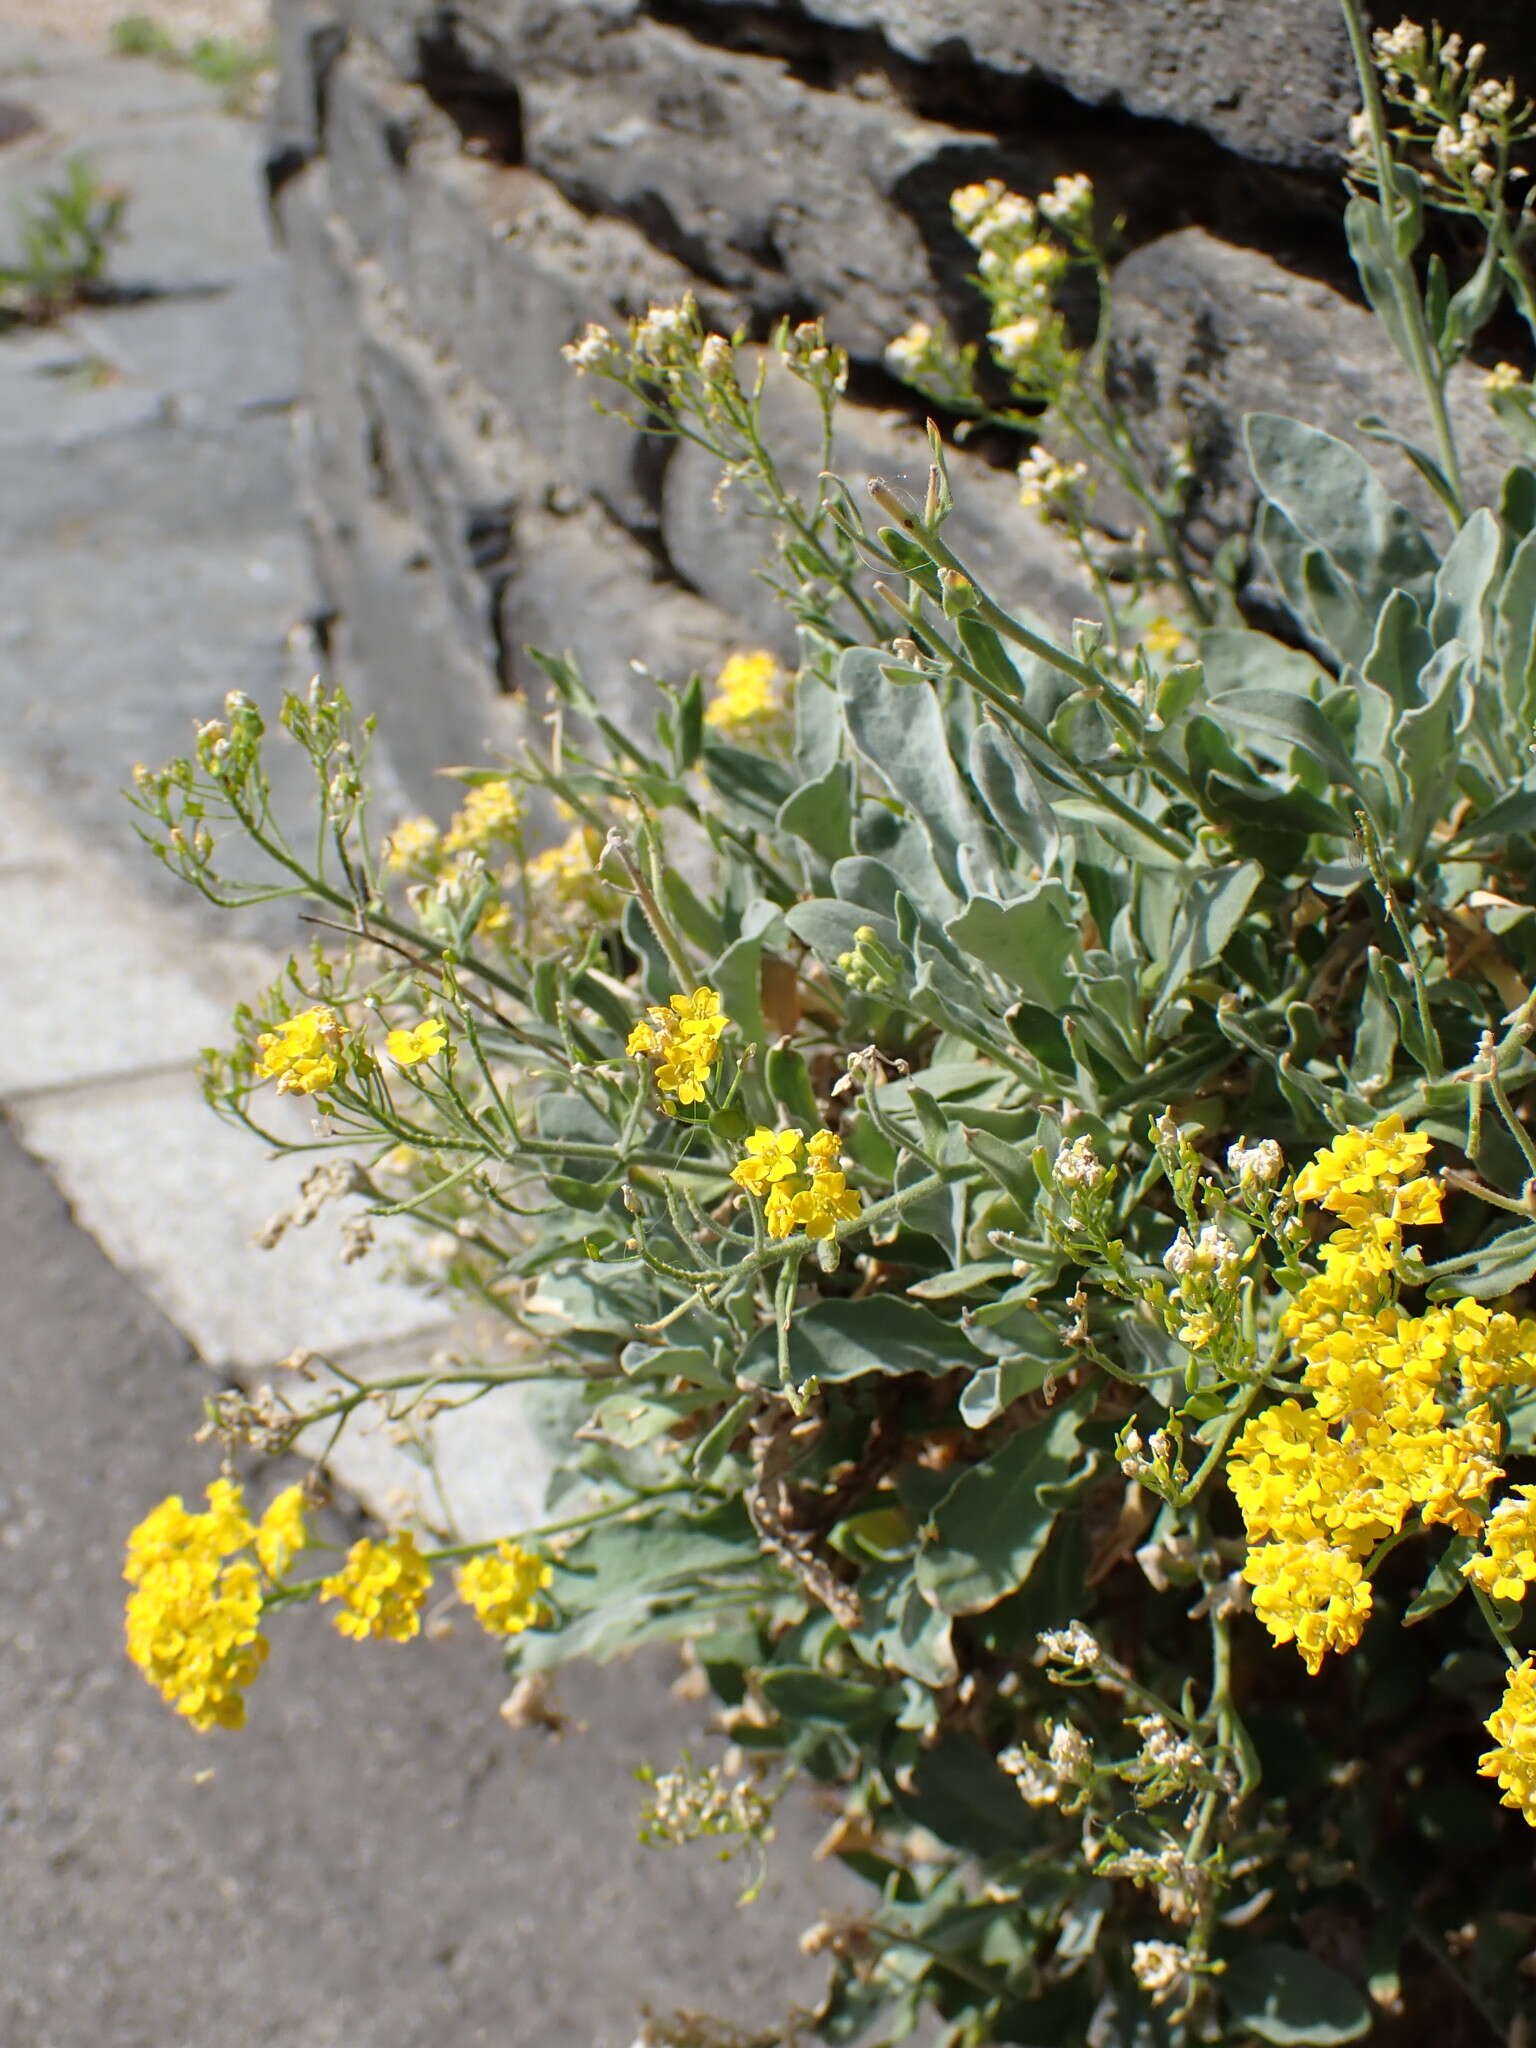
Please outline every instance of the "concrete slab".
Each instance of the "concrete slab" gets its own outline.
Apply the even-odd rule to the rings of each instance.
[[[169,954],[161,930],[129,901],[109,904],[65,872],[0,875],[0,928],[6,932],[5,996],[7,1029],[0,1037],[0,1096],[75,1084],[191,1060],[202,1047],[218,1043],[227,1033],[226,1013],[198,985],[179,958]]]
[[[17,1125],[26,1147],[48,1164],[82,1222],[118,1267],[137,1281],[212,1366],[250,1373],[301,1347],[321,1352],[350,1350],[442,1327],[446,1315],[421,1290],[382,1276],[388,1239],[364,1263],[340,1264],[342,1205],[331,1204],[310,1228],[289,1232],[271,1252],[258,1249],[251,1240],[271,1216],[292,1204],[308,1160],[267,1157],[249,1136],[216,1122],[188,1076],[174,1074],[29,1099],[15,1109]]]
[[[180,1338],[72,1223],[56,1193],[0,1125],[0,1285],[7,1436],[27,1449],[0,1466],[0,1546],[5,1562],[5,1655],[0,1665],[0,1923],[6,1928],[0,2038],[14,2048],[516,2048],[626,2048],[642,2003],[710,2009],[744,2026],[774,2024],[792,1999],[812,1999],[822,1970],[794,1952],[800,1927],[863,1899],[845,1872],[809,1861],[822,1820],[805,1804],[782,1807],[766,1896],[747,1914],[734,1909],[735,1869],[714,1862],[711,1845],[664,1853],[637,1845],[635,1766],[718,1754],[720,1734],[668,1691],[676,1660],[655,1656],[574,1675],[565,1700],[576,1726],[563,1742],[506,1728],[495,1711],[507,1688],[496,1646],[470,1624],[408,1645],[347,1643],[312,1609],[280,1616],[243,1734],[200,1738],[172,1716],[121,1656],[122,1546],[126,1530],[168,1491],[196,1498],[217,1467],[212,1447],[190,1443],[208,1376],[189,1361]],[[250,1475],[255,1499],[301,1475],[288,1460]],[[356,1530],[333,1515],[324,1538],[345,1544]]]
[[[349,1418],[344,1434],[331,1450],[332,1423],[320,1424],[300,1436],[298,1447],[309,1456],[322,1457],[336,1482],[386,1523],[416,1525],[454,1541],[486,1541],[532,1526],[543,1518],[550,1463],[528,1415],[526,1386],[507,1385],[428,1417],[393,1421],[384,1410],[366,1406]],[[342,1363],[353,1378],[377,1383],[430,1368],[450,1368],[467,1360],[494,1366],[512,1364],[496,1329],[465,1321],[403,1342],[348,1354]],[[247,1385],[271,1384],[294,1407],[314,1406],[346,1390],[341,1378],[315,1366],[313,1381],[289,1372],[246,1375]],[[463,1402],[465,1393],[443,1386],[433,1401]]]

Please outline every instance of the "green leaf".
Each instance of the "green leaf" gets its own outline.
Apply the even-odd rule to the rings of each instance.
[[[1419,605],[1406,591],[1396,591],[1390,595],[1379,614],[1373,648],[1361,667],[1366,679],[1382,688],[1405,710],[1422,702],[1420,678],[1434,651]]]
[[[1060,848],[1060,833],[1045,788],[1022,750],[998,724],[989,719],[978,726],[971,743],[970,757],[971,773],[993,819],[1043,873],[1055,868]]]
[[[791,1383],[798,1389],[814,1378],[823,1383],[843,1382],[867,1375],[941,1375],[957,1367],[973,1369],[982,1361],[960,1326],[898,1297],[875,1295],[865,1300],[823,1300],[796,1316],[789,1330],[788,1348]],[[740,1359],[739,1377],[761,1386],[779,1386],[778,1333],[770,1328],[757,1333]]]
[[[777,1666],[760,1671],[756,1682],[765,1700],[779,1718],[790,1722],[827,1725],[853,1732],[872,1734],[886,1723],[891,1715],[884,1687],[838,1677],[809,1666]]]
[[[1480,1248],[1429,1267],[1428,1295],[1437,1300],[1469,1295],[1477,1299],[1493,1298],[1525,1283],[1536,1271],[1536,1223],[1517,1225]]]
[[[827,866],[853,853],[853,772],[850,763],[837,761],[819,779],[805,784],[781,806],[777,821],[780,828],[803,841]]]
[[[1086,1480],[1097,1461],[1092,1455],[1074,1468],[1084,1414],[1079,1406],[1067,1405],[1034,1428],[1017,1433],[957,1480],[935,1509],[917,1560],[917,1579],[925,1598],[941,1611],[952,1615],[981,1612],[1024,1585],[1047,1543],[1055,1517],[1072,1489]]]
[[[1464,644],[1475,662],[1482,659],[1488,598],[1500,565],[1504,540],[1495,516],[1487,507],[1479,507],[1460,528],[1436,575],[1429,627],[1436,647],[1456,638]]]
[[[648,1443],[700,1409],[717,1405],[718,1392],[693,1390],[675,1392],[623,1390],[607,1397],[597,1408],[591,1419],[593,1428],[621,1448],[632,1449]]]
[[[770,826],[775,825],[780,808],[796,791],[787,770],[764,755],[707,739],[702,749],[702,764],[707,780],[728,805],[738,806],[755,821]]]
[[[1462,1567],[1477,1551],[1477,1541],[1463,1536],[1452,1536],[1434,1565],[1423,1587],[1403,1614],[1403,1626],[1411,1626],[1448,1605],[1466,1590],[1467,1582]]]
[[[1529,723],[1536,694],[1536,532],[1531,532],[1516,547],[1501,584],[1495,610],[1494,639],[1505,704],[1510,716],[1524,725]]]
[[[1415,357],[1397,296],[1392,244],[1380,204],[1357,194],[1346,206],[1344,220],[1351,256],[1367,300],[1405,363],[1412,365]]]
[[[938,1687],[954,1683],[959,1673],[951,1638],[951,1622],[924,1601],[915,1583],[910,1560],[865,1568],[858,1583],[862,1619],[850,1633],[850,1642],[866,1664],[903,1673],[925,1685]]]
[[[1220,724],[1231,736],[1247,744],[1253,752],[1289,768],[1292,750],[1297,750],[1318,763],[1332,782],[1354,790],[1358,785],[1358,775],[1335,729],[1313,701],[1271,690],[1243,688],[1211,701],[1206,715]]]
[[[1370,2030],[1373,2015],[1366,1997],[1350,1980],[1305,1952],[1274,1943],[1261,1943],[1244,1948],[1229,1960],[1225,1972],[1216,1980],[1233,2022],[1279,2048],[1291,2048],[1291,2044],[1310,2044],[1315,2048],[1355,2040]]]
[[[1255,862],[1248,861],[1194,875],[1188,882],[1174,924],[1167,964],[1159,991],[1158,1008],[1174,998],[1194,971],[1220,960],[1263,878],[1263,869]]]
[[[1412,514],[1391,498],[1358,451],[1332,436],[1274,413],[1253,413],[1244,422],[1245,439],[1254,476],[1264,496],[1281,508],[1304,538],[1322,551],[1363,595],[1372,614],[1394,588],[1412,588],[1434,574],[1436,558]]]
[[[739,938],[721,955],[714,967],[712,980],[721,998],[721,1008],[749,1044],[763,1045],[770,1035],[761,1004],[763,934]]]
[[[959,1405],[962,1420],[973,1430],[984,1429],[1016,1401],[1040,1389],[1053,1365],[1044,1358],[1022,1357],[1014,1361],[983,1367],[962,1392]],[[1065,1363],[1064,1356],[1054,1363]]]
[[[1065,1004],[1073,986],[1065,964],[1078,949],[1078,935],[1071,913],[1071,900],[1060,882],[1045,880],[1003,905],[986,896],[975,896],[962,914],[945,925],[948,938],[1017,989],[1026,998],[1054,1010]]]
[[[1038,1192],[1038,1183],[1029,1151],[1025,1148],[1011,1144],[979,1128],[967,1127],[968,1149],[992,1182],[1027,1214]]]
[[[986,850],[985,836],[951,756],[943,711],[930,684],[893,684],[883,672],[889,659],[870,648],[849,648],[838,665],[838,683],[850,736],[860,754],[922,824],[943,879],[963,902],[971,886],[961,869],[959,857],[962,845],[972,857],[978,880],[995,871]]]
[[[1031,1840],[1031,1820],[1014,1784],[972,1736],[950,1731],[932,1748],[921,1750],[910,1770],[893,1779],[892,1796],[908,1822],[925,1827],[941,1840],[973,1855],[987,1857],[1016,1853]]]

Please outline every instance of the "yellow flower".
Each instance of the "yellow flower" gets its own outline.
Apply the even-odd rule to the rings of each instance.
[[[129,1534],[123,1574],[133,1588],[125,1607],[125,1638],[128,1655],[165,1700],[200,1730],[241,1727],[245,1717],[244,1690],[258,1673],[268,1648],[259,1628],[263,1600],[255,1564],[237,1555],[255,1536],[238,1485],[220,1479],[207,1488],[208,1511],[188,1512],[179,1496],[167,1497]]]
[[[1484,390],[1494,394],[1508,394],[1521,390],[1524,381],[1517,366],[1504,360],[1484,373],[1482,381]]]
[[[666,1007],[651,1006],[631,1031],[625,1050],[632,1056],[648,1056],[654,1061],[653,1074],[658,1090],[684,1104],[703,1102],[708,1078],[729,1020],[721,1013],[719,992],[702,986],[689,995],[675,993]]]
[[[1140,636],[1142,645],[1150,652],[1157,655],[1174,654],[1184,642],[1185,634],[1179,626],[1165,616],[1159,615],[1147,623]]]
[[[279,1492],[266,1509],[255,1535],[255,1546],[260,1563],[270,1579],[278,1580],[286,1570],[293,1557],[306,1547],[308,1536],[304,1512],[304,1489],[299,1483]]]
[[[275,1031],[259,1035],[256,1071],[258,1077],[277,1080],[277,1093],[316,1094],[333,1085],[344,1067],[345,1045],[343,1028],[334,1011],[327,1006],[316,1006],[280,1023]]]
[[[1311,1675],[1316,1675],[1328,1650],[1346,1651],[1356,1645],[1371,1611],[1372,1593],[1358,1560],[1344,1551],[1314,1539],[1304,1543],[1266,1543],[1250,1549],[1243,1575],[1252,1588],[1253,1609],[1278,1644],[1294,1641]]]
[[[798,1174],[805,1141],[802,1133],[794,1127],[780,1132],[760,1126],[745,1142],[745,1155],[731,1173],[731,1179],[739,1186],[760,1198],[766,1197],[776,1184]]]
[[[429,864],[438,853],[440,846],[440,834],[435,822],[424,814],[403,819],[383,841],[382,856],[386,869],[392,873],[400,873],[410,868]]]
[[[783,707],[782,673],[776,656],[765,650],[733,654],[723,665],[715,681],[714,693],[704,712],[705,723],[717,730],[734,731],[761,725],[777,716]]]
[[[521,795],[507,779],[503,778],[471,786],[442,839],[443,850],[448,853],[482,852],[495,841],[511,839],[517,833],[524,815]]]
[[[1485,1724],[1497,1746],[1483,1755],[1478,1766],[1481,1774],[1495,1778],[1503,1794],[1501,1803],[1521,1812],[1528,1822],[1536,1827],[1536,1660],[1528,1656],[1509,1676],[1501,1703]]]
[[[437,1057],[444,1051],[447,1041],[445,1026],[439,1018],[433,1016],[424,1019],[414,1027],[392,1029],[387,1033],[386,1044],[390,1056],[401,1066],[411,1066]]]
[[[1359,1225],[1373,1218],[1394,1216],[1394,1199],[1402,1180],[1416,1174],[1433,1145],[1428,1136],[1405,1132],[1402,1117],[1392,1114],[1370,1130],[1350,1129],[1317,1155],[1297,1177],[1294,1191],[1299,1202],[1322,1204],[1348,1225]],[[1418,1221],[1439,1220],[1433,1184],[1426,1184],[1409,1197]]]
[[[831,1239],[839,1222],[854,1220],[860,1212],[861,1196],[849,1186],[837,1163],[841,1153],[836,1133],[822,1130],[808,1139],[796,1127],[777,1132],[761,1126],[745,1141],[744,1156],[730,1173],[734,1183],[764,1202],[764,1222],[770,1236],[779,1240],[801,1229],[812,1239]]]
[[[552,1567],[546,1560],[505,1539],[490,1553],[476,1557],[458,1571],[457,1582],[460,1599],[473,1609],[482,1626],[491,1634],[512,1635],[541,1624],[547,1614],[539,1595],[552,1583]]]
[[[1527,1584],[1536,1580],[1536,1485],[1516,1487],[1496,1504],[1482,1531],[1485,1550],[1462,1567],[1468,1579],[1483,1592],[1497,1599],[1521,1601]]]
[[[431,1572],[412,1535],[406,1532],[381,1541],[363,1539],[353,1545],[341,1570],[322,1581],[320,1600],[339,1600],[344,1604],[333,1618],[337,1631],[353,1639],[381,1637],[403,1642],[414,1638],[420,1631],[420,1611],[431,1584]]]

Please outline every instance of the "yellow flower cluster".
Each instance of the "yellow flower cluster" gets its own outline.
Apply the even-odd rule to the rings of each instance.
[[[400,1066],[411,1066],[437,1057],[444,1051],[447,1041],[445,1028],[440,1018],[429,1016],[413,1027],[396,1028],[387,1032],[386,1045],[390,1055]]]
[[[279,1024],[276,1030],[258,1036],[257,1076],[276,1081],[279,1094],[316,1094],[334,1085],[345,1064],[345,1036],[343,1027],[332,1008],[317,1005]]]
[[[1527,1657],[1509,1676],[1501,1703],[1485,1724],[1497,1746],[1480,1758],[1479,1773],[1494,1778],[1502,1790],[1502,1804],[1520,1811],[1529,1824],[1536,1826],[1536,1658]]]
[[[632,1029],[625,1048],[628,1055],[649,1057],[658,1090],[686,1105],[704,1101],[706,1084],[729,1020],[721,1012],[719,992],[702,986],[689,995],[675,993],[666,1007],[651,1006]]]
[[[506,778],[470,786],[463,804],[453,817],[442,839],[442,849],[449,854],[470,852],[482,853],[495,842],[511,840],[516,834],[523,819],[523,804],[520,794]]]
[[[760,1127],[746,1140],[744,1156],[730,1174],[736,1184],[765,1203],[764,1218],[770,1237],[783,1238],[800,1229],[813,1239],[831,1239],[839,1222],[854,1220],[860,1212],[861,1197],[849,1187],[839,1164],[840,1150],[837,1135],[828,1129],[816,1132],[808,1140],[798,1128],[777,1131]]]
[[[1301,1382],[1310,1400],[1285,1400],[1249,1421],[1233,1448],[1229,1477],[1251,1545],[1245,1569],[1256,1611],[1277,1642],[1294,1642],[1314,1674],[1328,1650],[1348,1650],[1358,1641],[1372,1604],[1365,1566],[1373,1550],[1414,1515],[1472,1537],[1483,1527],[1488,1495],[1500,1479],[1500,1430],[1483,1395],[1536,1377],[1536,1323],[1493,1312],[1470,1298],[1408,1316],[1395,1300],[1403,1227],[1440,1220],[1439,1186],[1419,1173],[1431,1143],[1393,1119],[1341,1136],[1297,1176],[1296,1194],[1329,1210],[1341,1224],[1323,1249],[1323,1272],[1307,1282],[1282,1319],[1282,1328],[1305,1363]],[[1523,1509],[1508,1519],[1508,1552],[1492,1554],[1484,1569],[1507,1576],[1527,1551]]]
[[[252,1547],[269,1579],[276,1579],[307,1540],[300,1487],[280,1492],[258,1525],[249,1520],[240,1485],[220,1478],[208,1487],[206,1512],[188,1511],[179,1495],[166,1498],[130,1532],[123,1575],[133,1588],[125,1607],[127,1653],[165,1700],[200,1730],[241,1727],[245,1718],[244,1690],[258,1674],[268,1649],[259,1629],[263,1602],[260,1570],[248,1553]]]
[[[429,867],[437,860],[441,846],[441,835],[435,822],[424,814],[403,819],[384,840],[382,851],[383,863],[390,873],[401,873],[416,868]]]
[[[474,1558],[458,1571],[457,1580],[459,1594],[489,1634],[514,1635],[541,1624],[547,1613],[539,1595],[552,1583],[552,1568],[547,1561],[514,1542],[502,1540],[492,1552]]]
[[[704,715],[706,724],[719,731],[738,732],[761,726],[776,717],[783,709],[783,678],[776,656],[765,650],[733,654],[721,668]]]
[[[978,252],[978,275],[991,307],[992,323],[986,336],[995,360],[1019,383],[1045,392],[1059,383],[1076,358],[1067,341],[1065,323],[1051,301],[1052,290],[1068,267],[1065,249],[1038,233],[1041,215],[1065,228],[1070,222],[1052,194],[1038,207],[995,180],[956,189],[949,200],[954,224]],[[1086,215],[1080,206],[1071,216],[1070,226],[1082,228],[1091,214],[1091,188]]]
[[[433,1576],[411,1533],[405,1532],[380,1541],[364,1538],[351,1547],[341,1571],[326,1578],[320,1588],[321,1601],[339,1600],[343,1605],[333,1619],[338,1632],[353,1639],[380,1637],[402,1642],[415,1638],[421,1628],[420,1613]]]
[[[1536,1581],[1536,1486],[1527,1485],[1514,1488],[1499,1501],[1483,1530],[1484,1551],[1467,1562],[1463,1571],[1472,1584],[1495,1599],[1522,1601],[1527,1584]]]

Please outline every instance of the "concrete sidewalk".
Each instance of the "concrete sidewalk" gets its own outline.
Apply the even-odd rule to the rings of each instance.
[[[734,1877],[708,1850],[644,1851],[635,1844],[636,1764],[718,1744],[668,1692],[658,1660],[570,1675],[563,1701],[585,1730],[560,1740],[507,1730],[496,1711],[505,1690],[495,1646],[471,1627],[444,1641],[348,1645],[314,1611],[282,1616],[242,1734],[199,1738],[162,1706],[121,1655],[121,1548],[126,1528],[166,1490],[200,1491],[214,1460],[189,1440],[208,1377],[174,1330],[71,1222],[51,1184],[0,1126],[0,1288],[6,1308],[0,1363],[6,1421],[0,1504],[7,1567],[0,1663],[0,1923],[6,1928],[0,2035],[7,2048],[420,2048],[625,2048],[644,2001],[772,2021],[794,1993],[813,1994],[817,1971],[796,1964],[795,1932],[844,1892],[835,1873],[809,1863],[810,1814],[791,1815],[763,1902],[738,1913]],[[269,1469],[263,1489],[294,1475]]]
[[[709,1850],[664,1855],[635,1847],[635,1763],[711,1754],[715,1738],[669,1695],[665,1660],[582,1674],[564,1690],[586,1732],[554,1745],[503,1726],[498,1657],[478,1634],[407,1646],[342,1644],[318,1614],[287,1616],[242,1737],[198,1739],[161,1706],[121,1656],[121,1543],[128,1527],[166,1491],[199,1492],[216,1460],[191,1442],[204,1394],[231,1376],[252,1381],[295,1344],[344,1351],[353,1367],[422,1358],[449,1335],[445,1308],[377,1269],[340,1266],[334,1216],[262,1254],[251,1232],[290,1197],[301,1168],[221,1130],[195,1096],[192,1053],[224,1035],[228,1002],[258,985],[290,927],[283,911],[234,931],[172,884],[138,846],[120,792],[135,763],[177,753],[232,686],[268,707],[308,675],[310,594],[286,466],[297,377],[283,284],[258,200],[259,137],[192,78],[85,52],[18,25],[0,6],[0,99],[28,106],[39,124],[0,150],[0,260],[13,199],[50,181],[76,149],[129,189],[132,238],[113,270],[147,295],[47,330],[0,336],[0,998],[0,1157],[4,1538],[12,1561],[0,1650],[0,1915],[10,1935],[0,2008],[5,2048],[206,2048],[234,2041],[400,2048],[624,2048],[644,2000],[769,2021],[815,1989],[815,1968],[784,1976],[801,1925],[859,1896],[841,1873],[808,1862],[814,1816],[787,1819],[765,1902],[743,1915]],[[437,1451],[452,1520],[478,1534],[532,1511],[541,1475],[516,1409],[483,1407]],[[377,1506],[420,1483],[420,1468],[376,1437],[339,1476]]]

